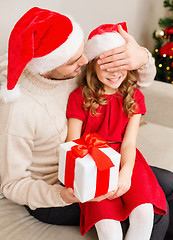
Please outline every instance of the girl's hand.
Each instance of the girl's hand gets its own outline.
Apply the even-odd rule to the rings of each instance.
[[[118,186],[116,191],[114,191],[114,194],[110,197],[108,198],[111,200],[115,198],[117,198],[121,196],[127,192],[130,188],[131,184],[131,173],[128,173],[128,171],[124,171],[122,168],[119,173],[118,184]]]
[[[139,68],[144,65],[148,62],[148,54],[146,50],[138,44],[132,36],[125,31],[123,30],[121,26],[118,26],[118,29],[121,36],[126,40],[126,44],[123,45],[114,49],[107,51],[102,54],[98,60],[98,64],[100,65],[101,69],[107,69],[107,71],[112,71],[110,72],[125,70],[134,70]]]
[[[65,187],[61,190],[60,195],[61,197],[65,203],[72,203],[79,202],[79,201],[74,195],[74,190],[71,188],[67,188]]]
[[[115,193],[116,192],[113,191],[109,192],[105,194],[95,198],[89,201],[94,201],[99,202],[106,199],[110,199]]]

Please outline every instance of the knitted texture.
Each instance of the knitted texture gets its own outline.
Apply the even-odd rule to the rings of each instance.
[[[76,87],[75,79],[58,81],[48,80],[39,76],[35,76],[28,72],[24,71],[19,81],[21,90],[21,99],[13,103],[4,103],[0,101],[0,109],[1,113],[0,122],[0,142],[1,146],[0,157],[0,172],[2,184],[1,185],[2,192],[4,196],[19,204],[27,205],[32,209],[40,207],[49,207],[62,206],[66,205],[60,197],[60,192],[62,187],[58,181],[58,150],[59,144],[65,141],[67,131],[66,106],[69,93]]]

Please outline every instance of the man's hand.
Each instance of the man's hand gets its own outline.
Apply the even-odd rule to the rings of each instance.
[[[97,60],[99,65],[100,65],[101,69],[106,69],[111,72],[125,70],[134,70],[139,68],[144,65],[148,62],[148,54],[146,50],[142,47],[138,45],[138,44],[132,36],[122,29],[122,28],[119,24],[118,28],[120,35],[126,40],[126,44],[123,45],[114,49],[107,51],[101,54],[99,59]]]
[[[61,191],[60,195],[64,202],[67,203],[72,203],[79,202],[79,201],[74,195],[74,190],[71,188],[66,188],[64,187]]]

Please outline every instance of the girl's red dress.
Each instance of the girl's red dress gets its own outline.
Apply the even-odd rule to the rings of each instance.
[[[113,200],[109,200],[107,199],[100,202],[92,202],[80,203],[81,213],[81,233],[84,234],[98,221],[104,219],[114,219],[119,221],[123,221],[129,216],[133,209],[142,204],[149,203],[153,204],[154,208],[154,212],[161,215],[166,214],[167,210],[166,199],[163,191],[158,183],[156,178],[151,169],[138,149],[136,149],[136,157],[130,189],[122,196]],[[70,94],[67,109],[67,118],[76,118],[83,121],[82,133],[97,133],[106,140],[112,142],[119,142],[115,144],[110,144],[110,146],[119,152],[121,144],[129,118],[125,114],[123,110],[123,101],[122,96],[118,93],[111,95],[102,95],[109,100],[107,104],[98,108],[99,115],[93,117],[88,111],[83,109],[84,99],[82,93],[82,87],[79,87]],[[135,89],[134,98],[138,105],[138,114],[145,114],[146,110],[143,94],[137,89]]]

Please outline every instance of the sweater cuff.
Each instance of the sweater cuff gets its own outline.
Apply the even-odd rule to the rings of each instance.
[[[63,186],[56,184],[52,187],[55,187],[56,192],[55,207],[59,206],[57,207],[61,206],[61,207],[70,205],[73,203],[68,203],[64,202],[60,195],[61,190],[64,188]]]
[[[144,48],[147,53],[148,57],[148,62],[144,65],[139,68],[142,70],[149,67],[149,66],[154,64],[155,61],[153,57],[152,56],[151,52],[146,48]]]

